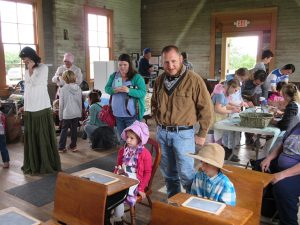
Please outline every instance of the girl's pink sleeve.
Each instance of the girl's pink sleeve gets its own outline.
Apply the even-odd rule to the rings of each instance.
[[[139,191],[143,191],[143,193],[145,189],[148,185],[151,177],[152,169],[152,157],[150,153],[147,149],[144,149],[144,155],[143,159],[144,169],[142,180],[141,178],[138,188]]]

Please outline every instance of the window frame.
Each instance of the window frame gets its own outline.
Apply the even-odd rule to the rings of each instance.
[[[22,3],[31,4],[32,6],[33,12],[33,19],[34,39],[34,44],[36,48],[36,50],[39,55],[39,56],[43,58],[44,54],[43,50],[42,52],[40,46],[42,41],[40,40],[43,40],[42,36],[42,26],[39,26],[40,22],[42,25],[42,0],[4,0],[6,1],[18,3]],[[5,95],[4,89],[7,89],[6,76],[5,56],[4,51],[4,44],[2,40],[2,36],[1,23],[0,24],[0,82],[0,94],[4,93]],[[10,43],[13,44],[17,44],[22,45],[22,43]],[[22,78],[24,79],[24,74],[22,74]],[[21,61],[21,68],[23,67]]]
[[[106,16],[107,18],[107,22],[108,40],[108,44],[107,48],[109,49],[109,60],[113,60],[113,31],[112,27],[113,23],[113,11],[111,10],[97,7],[93,7],[85,6],[84,8],[85,28],[85,40],[86,52],[85,50],[86,56],[86,78],[88,83],[92,84],[94,81],[94,79],[91,79],[90,72],[90,58],[88,28],[88,14],[95,14],[101,16]]]

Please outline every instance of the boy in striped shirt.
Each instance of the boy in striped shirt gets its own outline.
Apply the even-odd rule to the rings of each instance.
[[[189,153],[189,156],[201,161],[201,166],[198,171],[195,175],[193,181],[190,194],[196,195],[199,197],[205,198],[223,203],[234,206],[236,205],[236,194],[235,189],[232,183],[227,176],[223,174],[221,170],[226,170],[222,168],[224,163],[225,152],[222,146],[215,143],[210,143],[212,144],[207,144],[196,154]]]

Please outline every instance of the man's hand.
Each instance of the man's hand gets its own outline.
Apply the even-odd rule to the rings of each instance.
[[[201,148],[203,146],[205,142],[205,138],[204,137],[200,137],[196,135],[195,136],[195,142],[197,146],[198,144]]]

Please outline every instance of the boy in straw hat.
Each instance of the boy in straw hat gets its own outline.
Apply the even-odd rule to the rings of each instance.
[[[225,152],[222,146],[218,144],[214,143],[210,143],[203,146],[200,151],[196,154],[188,153],[189,156],[201,161],[201,166],[198,171],[195,175],[193,181],[190,194],[196,195],[200,197],[205,198],[216,201],[222,202],[229,205],[235,206],[236,202],[236,193],[233,185],[226,175],[223,174],[221,170],[228,171],[223,168]]]

